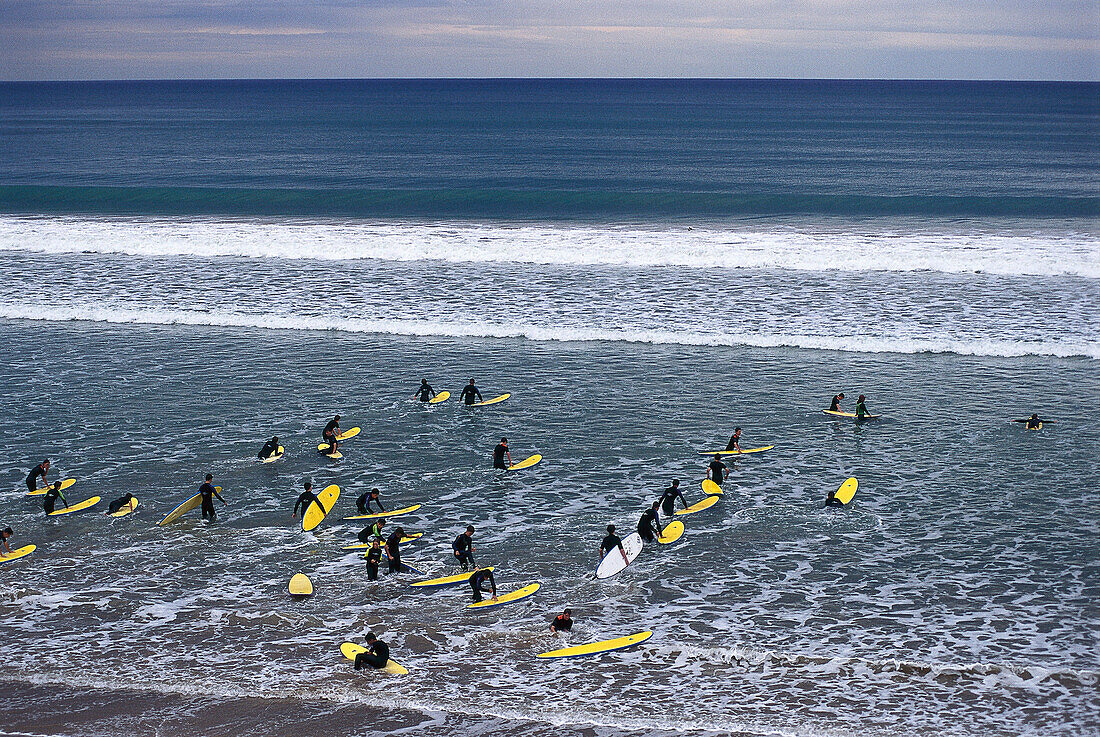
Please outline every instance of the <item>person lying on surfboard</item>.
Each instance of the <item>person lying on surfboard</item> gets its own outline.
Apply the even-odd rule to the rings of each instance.
[[[277,436],[273,436],[273,438],[266,442],[258,454],[258,458],[263,459],[269,458],[278,452],[279,444],[279,439]]]
[[[741,435],[741,427],[736,427],[734,432],[729,441],[725,450],[730,451],[735,450],[740,451],[739,442]]]
[[[4,552],[0,554],[5,555],[11,554],[12,550],[6,541],[14,535],[12,528],[9,526],[0,531],[0,545],[4,547]]]
[[[833,397],[828,411],[836,412],[840,412],[840,402],[846,397],[842,391]]]
[[[423,379],[414,397],[418,397],[420,402],[428,402],[430,398],[435,397],[436,393],[434,389],[428,383],[427,379]]]
[[[508,442],[506,437],[502,437],[500,443],[495,446],[493,454],[493,468],[507,470],[512,464],[508,447]],[[507,464],[505,461],[507,458]]]
[[[663,513],[667,517],[673,517],[675,500],[678,495],[685,509],[689,506],[682,492],[679,487],[679,480],[673,480],[671,486],[664,491],[661,497],[660,502]]]
[[[108,511],[104,514],[108,515],[112,515],[116,513],[126,506],[130,506],[134,498],[131,493],[126,493],[121,497],[111,502],[108,507]]]
[[[48,489],[44,497],[44,501],[43,505],[45,513],[48,515],[54,511],[56,500],[59,497],[68,509],[69,506],[65,497],[61,491],[61,482],[57,481]]]
[[[374,633],[372,631],[366,635],[367,650],[363,652],[356,654],[354,662],[354,669],[361,670],[364,664],[372,667],[378,669],[384,668],[389,660],[389,648],[387,643],[378,639]]]
[[[722,462],[720,454],[715,454],[714,458],[708,467],[707,477],[716,484],[720,486],[728,476],[729,470],[728,466]]]
[[[553,633],[570,631],[573,624],[573,621],[571,615],[571,609],[565,608],[563,614],[557,616],[550,625],[549,629]]]
[[[372,514],[371,503],[377,504],[379,512],[384,512],[386,511],[380,501],[379,492],[379,488],[372,488],[369,492],[365,492],[356,499],[356,506],[359,514]]]
[[[660,505],[660,501],[655,501],[650,508],[645,510],[640,517],[637,527],[638,534],[646,541],[652,541],[664,533],[659,523],[657,511]]]
[[[321,451],[328,455],[336,454],[338,443],[337,437],[340,433],[339,423],[340,419],[340,415],[335,415],[334,418],[327,423],[323,431],[322,436],[323,442],[328,443],[330,447],[328,451]]]
[[[34,492],[37,488],[37,479],[40,475],[45,486],[46,484],[46,474],[50,467],[50,461],[46,459],[31,470],[26,478],[26,484],[29,492]]]
[[[307,480],[304,483],[304,491],[300,494],[295,503],[292,514],[292,519],[296,519],[299,507],[301,507],[303,518],[313,502],[319,502],[318,497],[313,493],[311,481]]]
[[[615,525],[608,525],[606,529],[608,534],[601,542],[600,547],[600,560],[602,561],[604,557],[617,547],[622,556],[625,564],[629,565],[629,560],[622,544],[622,540],[615,534]]]
[[[458,536],[452,544],[453,555],[458,559],[463,571],[467,571],[471,565],[477,567],[472,554],[475,549],[472,543],[472,538],[474,531],[473,525],[468,525],[465,531]]]
[[[491,593],[491,599],[496,602],[498,598],[492,570],[477,568],[469,578],[469,582],[472,589],[474,604],[483,601],[482,593],[485,592]],[[488,589],[484,588],[484,583],[487,581],[489,585]]]
[[[478,389],[475,385],[475,380],[471,378],[468,385],[464,387],[460,395],[460,400],[464,402],[467,405],[471,405],[475,403],[475,395],[476,397],[476,401],[484,401],[483,397]]]
[[[858,419],[862,419],[866,417],[870,414],[866,406],[866,396],[861,394],[858,398],[855,410],[856,418]]]

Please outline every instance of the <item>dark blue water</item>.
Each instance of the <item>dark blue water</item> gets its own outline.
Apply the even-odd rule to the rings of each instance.
[[[1092,217],[1100,213],[1099,85],[1092,83],[714,80],[491,80],[357,81],[210,81],[66,83],[10,83],[0,85],[0,210],[25,213],[225,214],[536,218],[647,218],[779,215]]]

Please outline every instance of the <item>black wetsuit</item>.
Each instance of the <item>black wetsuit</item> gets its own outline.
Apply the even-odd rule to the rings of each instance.
[[[417,391],[420,402],[428,402],[431,396],[435,396],[435,391],[430,385],[422,384]]]
[[[59,490],[52,487],[47,490],[44,499],[44,510],[47,515],[54,511],[56,501],[59,497],[64,502],[66,501],[64,495]]]
[[[383,552],[381,547],[377,548],[372,547],[368,552],[366,557],[368,573],[368,580],[372,581],[377,580],[379,567]]]
[[[724,480],[727,467],[724,463],[719,460],[714,460],[709,465],[711,480],[715,483],[721,486]]]
[[[356,507],[359,514],[368,514],[367,500],[369,496],[369,492],[366,492],[358,497],[356,500]]]
[[[299,505],[301,508],[303,518],[312,503],[316,502],[320,505],[318,497],[311,491],[303,491],[299,496],[296,501],[293,512],[293,516],[297,516]]]
[[[472,538],[463,533],[461,533],[452,544],[452,548],[460,564],[463,571],[468,570],[470,566],[476,566],[472,553]]]
[[[371,507],[371,503],[377,504],[379,512],[384,512],[386,511],[380,501],[380,497],[376,496],[372,498],[369,493],[363,496],[367,497],[364,504],[366,511],[362,513],[373,513]],[[358,499],[357,504],[358,506]]]
[[[643,512],[637,526],[637,531],[645,541],[651,541],[655,539],[655,536],[660,536],[661,532],[657,518],[657,511],[651,508]]]
[[[389,659],[389,649],[387,644],[380,640],[375,640],[369,647],[367,651],[357,654],[354,662],[354,666],[357,670],[362,668],[363,664],[367,664],[374,668],[381,668],[385,667]]]
[[[127,495],[113,501],[109,505],[108,510],[108,514],[114,514],[130,504],[132,497],[126,498],[130,495]]]
[[[495,581],[492,571],[485,569],[480,569],[470,576],[469,581],[473,594],[474,603],[483,601],[482,592],[495,592]],[[484,584],[487,580],[489,584],[489,588],[484,588]]]
[[[386,538],[382,533],[380,523],[376,522],[370,526],[362,529],[357,536],[361,543],[369,543],[371,540],[376,539],[384,540]]]
[[[829,409],[831,411],[840,411],[839,406],[841,399],[839,395],[835,395],[832,399]]]
[[[332,453],[335,445],[337,441],[336,436],[339,429],[337,420],[330,420],[325,427],[322,433],[322,440],[330,446],[328,451],[321,451],[323,452]]]
[[[213,498],[217,493],[215,486],[205,482],[199,487],[199,493],[202,497],[201,506],[202,519],[207,520],[214,521],[216,516],[215,510],[213,504]]]
[[[566,619],[564,614],[559,616],[551,623],[551,627],[558,631],[570,631],[573,623],[572,618]]]
[[[475,403],[475,395],[477,401],[484,401],[482,395],[475,385],[468,385],[461,390],[460,399],[468,405],[471,405]]]
[[[499,444],[494,448],[493,463],[494,469],[507,469],[505,458],[509,448],[503,444]]]
[[[386,549],[389,556],[389,562],[388,573],[397,573],[401,572],[402,568],[399,545],[400,545],[401,536],[400,532],[396,531],[389,536],[386,542]]]
[[[1039,418],[1028,418],[1026,425],[1027,429],[1037,429],[1041,426],[1042,422]]]
[[[37,478],[41,476],[44,484],[46,477],[46,473],[41,464],[39,464],[31,470],[26,478],[26,484],[29,491],[35,491],[37,488]]]
[[[621,549],[625,555],[625,549],[623,549],[621,538],[613,533],[609,533],[601,542],[600,547],[604,552],[604,556],[611,553],[616,548]]]
[[[267,441],[258,454],[258,458],[265,459],[270,457],[278,452],[279,444],[275,441]]]
[[[736,450],[739,443],[740,438],[736,434],[731,436],[731,437],[727,444],[726,451],[731,451]]]
[[[827,498],[825,502],[825,506],[828,507],[832,506],[841,507],[845,505],[831,493]]]
[[[668,487],[663,493],[661,499],[661,507],[662,511],[666,517],[672,516],[674,512],[674,501],[678,495],[685,508],[688,506],[686,499],[679,487]]]

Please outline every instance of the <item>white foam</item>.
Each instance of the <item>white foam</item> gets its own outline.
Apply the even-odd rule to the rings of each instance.
[[[227,257],[286,259],[490,262],[565,265],[671,266],[705,268],[773,268],[815,271],[922,271],[1100,278],[1100,245],[1095,234],[1077,229],[1043,232],[965,229],[936,231],[925,228],[907,230],[848,225],[844,228],[746,227],[718,228],[530,225],[514,226],[499,224],[223,219],[140,219],[1,216],[0,221],[0,250],[59,254],[83,252],[151,257],[175,256],[208,258]]]
[[[1015,357],[1032,355],[1100,359],[1100,343],[1089,342],[980,339],[924,338],[764,333],[737,333],[643,330],[618,330],[478,322],[372,319],[314,316],[262,315],[215,310],[141,309],[99,306],[42,306],[35,304],[0,304],[0,318],[54,321],[86,321],[125,324],[182,325],[301,330],[331,330],[354,333],[463,338],[511,338],[541,341],[574,342],[598,341],[709,346],[746,346],[768,348],[786,347],[866,353],[947,353],[982,356]]]

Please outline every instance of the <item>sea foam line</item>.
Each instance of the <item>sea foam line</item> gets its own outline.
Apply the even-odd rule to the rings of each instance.
[[[53,306],[22,303],[0,305],[0,318],[51,321],[55,322],[82,321],[120,324],[179,325],[297,330],[334,331],[369,334],[458,338],[505,338],[560,342],[617,342],[707,346],[744,346],[766,348],[796,348],[864,353],[950,353],[962,355],[1008,357],[1039,356],[1100,358],[1100,343],[1052,341],[1016,341],[989,339],[960,340],[949,338],[918,339],[864,336],[829,336],[798,334],[705,333],[685,331],[632,330],[467,322],[320,317],[150,308],[146,309],[94,306]]]
[[[670,227],[666,229],[613,226],[508,226],[504,224],[212,219],[140,219],[0,216],[0,250],[54,254],[87,253],[156,257],[352,260],[424,261],[537,264],[541,265],[783,269],[813,271],[916,271],[1100,278],[1100,243],[1093,233],[1074,231],[1040,233],[959,231],[822,229],[780,227],[755,229]]]

